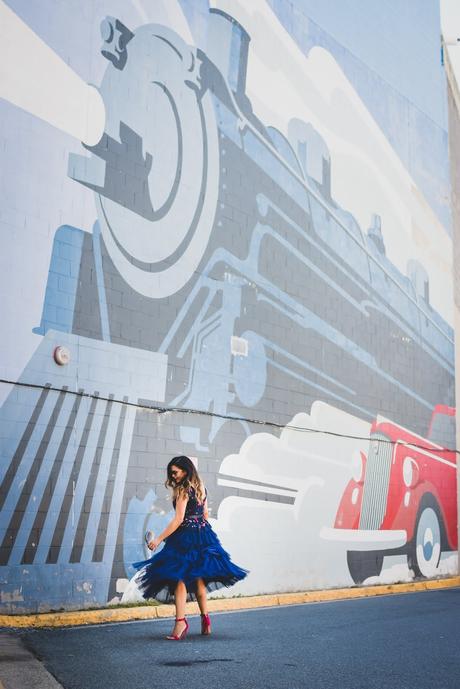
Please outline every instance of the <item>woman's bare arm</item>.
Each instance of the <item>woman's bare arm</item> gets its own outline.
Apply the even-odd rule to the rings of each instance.
[[[155,550],[161,542],[174,532],[182,523],[184,519],[186,506],[188,501],[188,495],[183,496],[179,496],[176,501],[175,516],[160,535],[148,543],[148,548],[151,550]]]
[[[204,502],[203,511],[203,515],[205,520],[208,520],[208,510],[207,493]]]

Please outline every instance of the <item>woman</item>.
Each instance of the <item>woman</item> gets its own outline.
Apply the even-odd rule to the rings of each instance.
[[[140,571],[135,579],[145,598],[155,598],[163,602],[168,602],[174,597],[176,612],[175,626],[171,635],[165,638],[172,640],[185,639],[189,626],[184,614],[186,599],[197,599],[201,615],[201,634],[210,635],[211,626],[207,608],[206,593],[225,586],[229,587],[245,577],[248,572],[231,562],[229,555],[222,547],[217,536],[208,522],[207,492],[192,461],[187,456],[180,456],[172,459],[168,464],[166,486],[172,488],[175,516],[160,535],[148,543],[149,549],[153,551],[165,540],[164,548],[148,560],[133,564]]]

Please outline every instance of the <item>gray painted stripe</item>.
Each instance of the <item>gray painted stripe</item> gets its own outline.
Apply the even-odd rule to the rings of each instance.
[[[50,504],[53,492],[61,466],[63,458],[67,449],[72,432],[75,426],[75,421],[81,402],[82,397],[76,397],[71,411],[58,449],[54,461],[46,486],[43,492],[40,504],[35,518],[22,559],[22,564],[32,564],[34,560],[42,530]],[[83,388],[77,392],[84,393]],[[32,545],[35,541],[36,546]]]
[[[111,394],[105,407],[104,416],[100,431],[96,450],[91,467],[90,475],[87,483],[83,505],[75,534],[74,542],[69,561],[73,563],[80,562],[82,551],[86,533],[88,520],[93,501],[94,489],[96,483],[101,457],[104,447],[111,410],[113,403],[114,395]]]
[[[2,543],[0,547],[0,565],[7,565],[17,535],[24,516],[25,512],[33,487],[44,457],[53,432],[68,388],[64,386],[57,399],[30,470],[28,474],[7,529]]]
[[[1,510],[14,478],[30,439],[49,392],[51,386],[48,382],[44,387],[37,401],[33,412],[21,438],[11,462],[2,482],[0,488],[0,510]]]
[[[258,487],[275,488],[292,492],[294,498],[298,492],[298,489],[288,487],[275,484],[269,483],[262,481],[257,481],[254,479],[250,479],[234,475],[223,475],[225,474],[217,474],[217,479],[226,479],[234,481],[237,481],[242,484],[246,484],[249,491],[251,486],[256,484]]]
[[[78,477],[88,438],[94,419],[96,406],[98,401],[99,392],[95,392],[91,402],[90,408],[77,452],[75,458],[73,469],[68,482],[61,508],[50,547],[48,552],[47,561],[48,564],[53,564],[57,562],[60,548],[61,546],[65,528],[71,507],[73,496],[72,488]]]
[[[126,405],[124,403],[120,415],[115,442],[112,454],[111,464],[109,471],[109,477],[106,483],[105,493],[103,503],[106,507],[106,511],[101,513],[101,515],[97,531],[92,559],[93,562],[101,562],[103,558],[109,518],[112,505],[113,492],[115,483],[115,476],[120,453],[120,449],[127,411]],[[127,402],[129,397],[124,397],[123,402]]]
[[[252,491],[248,485],[248,489],[239,488],[223,487],[223,498],[232,496],[245,497],[250,498],[254,500],[273,503],[279,503],[291,505],[294,505],[296,499],[296,495],[291,496],[275,495],[267,493]]]

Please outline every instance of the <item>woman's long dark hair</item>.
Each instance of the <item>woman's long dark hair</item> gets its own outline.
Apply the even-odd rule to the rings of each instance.
[[[204,485],[199,475],[195,466],[189,457],[185,456],[174,457],[167,465],[167,479],[165,483],[166,487],[172,488],[173,492],[173,498],[176,499],[182,495],[186,495],[191,487],[194,488],[197,498],[200,503],[204,502],[206,495]],[[176,481],[171,472],[173,465],[186,472],[186,476],[179,482]]]

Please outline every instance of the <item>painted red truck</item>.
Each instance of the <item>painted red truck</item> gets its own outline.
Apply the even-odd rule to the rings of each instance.
[[[384,555],[407,554],[409,567],[416,577],[428,577],[437,574],[442,550],[457,550],[457,483],[455,441],[455,408],[437,404],[433,412],[426,439],[380,416],[372,425],[368,453],[359,451],[354,458],[353,478],[347,485],[339,505],[333,529],[323,529],[322,537],[346,544],[349,572],[355,583],[360,583],[369,577],[380,575]]]

